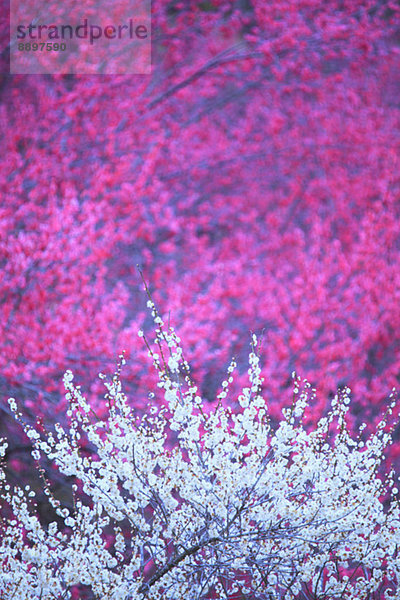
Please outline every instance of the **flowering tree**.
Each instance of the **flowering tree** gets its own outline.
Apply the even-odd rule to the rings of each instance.
[[[309,432],[303,423],[307,406],[315,391],[308,382],[293,374],[293,403],[278,426],[273,428],[262,389],[257,337],[253,337],[248,369],[249,383],[238,397],[239,412],[225,407],[236,363],[232,360],[215,409],[208,412],[190,376],[189,367],[174,329],[165,326],[152,301],[148,301],[156,326],[154,350],[145,339],[159,379],[156,392],[164,394],[164,405],[151,401],[148,413],[140,418],[130,406],[122,390],[120,374],[125,360],[122,354],[112,380],[100,374],[106,387],[107,419],[98,419],[68,370],[64,375],[69,423],[68,429],[56,424],[54,431],[44,432],[42,426],[25,425],[55,519],[45,526],[35,513],[35,492],[28,486],[9,487],[3,470],[0,474],[4,517],[0,526],[0,595],[3,600],[62,599],[84,597],[85,590],[91,590],[90,598],[114,600],[204,599],[208,598],[263,599],[361,600],[369,598],[400,599],[400,563],[397,544],[400,538],[400,508],[392,471],[383,482],[377,475],[384,451],[391,439],[389,422],[395,406],[394,393],[384,418],[366,441],[351,438],[346,423],[350,389],[345,388],[333,399],[329,413]],[[54,495],[40,462],[46,456],[72,483],[72,501],[65,507]],[[19,421],[22,417],[13,398],[8,403]],[[6,454],[7,442],[0,442],[0,456]]]
[[[273,426],[291,395],[289,372],[301,369],[319,390],[303,420],[322,415],[339,382],[352,388],[354,401],[347,420],[353,426],[355,413],[376,417],[383,401],[382,391],[397,384],[400,376],[400,327],[399,178],[398,159],[400,144],[398,2],[377,0],[233,0],[189,1],[153,0],[153,72],[151,77],[8,76],[2,78],[0,113],[2,163],[0,171],[0,392],[18,397],[29,423],[39,412],[48,426],[57,411],[68,442],[75,439],[66,427],[67,404],[59,384],[65,365],[70,365],[86,390],[87,401],[104,424],[101,439],[111,430],[93,373],[104,370],[121,347],[141,359],[127,363],[125,382],[138,416],[143,414],[147,392],[158,380],[144,368],[140,339],[132,335],[142,318],[142,302],[137,291],[137,262],[159,290],[154,296],[165,313],[170,309],[188,345],[205,415],[214,410],[219,389],[218,366],[234,353],[239,368],[230,386],[233,414],[239,409],[239,389],[247,386],[244,340],[249,329],[264,330],[266,342],[259,349],[267,395],[275,400],[267,407]],[[8,483],[28,461],[17,460],[29,447],[19,436],[5,399],[0,404],[0,436],[8,432]],[[153,547],[144,546],[143,585],[160,569]],[[94,462],[100,455],[83,420],[80,424],[83,457],[91,449]],[[164,443],[170,451],[182,444],[173,429]],[[105,544],[112,544],[111,524],[103,526]],[[154,498],[142,512],[149,521],[154,511]],[[63,479],[63,501],[74,510]],[[159,388],[155,388],[154,409],[163,402]],[[23,4],[28,18],[35,3],[28,0]],[[34,544],[26,527],[21,534],[24,542]],[[174,540],[168,545],[165,565],[173,551]],[[391,456],[399,456],[399,444],[391,446]],[[172,497],[184,503],[176,488]]]
[[[287,372],[303,368],[311,382],[319,382],[316,408],[322,415],[326,400],[341,381],[351,386],[357,408],[378,413],[382,389],[397,385],[400,371],[398,298],[400,294],[398,221],[400,217],[398,162],[400,143],[398,2],[367,0],[236,0],[188,1],[154,0],[153,5],[153,72],[151,76],[4,76],[1,89],[0,250],[0,386],[2,393],[18,395],[27,410],[39,407],[43,416],[64,412],[60,382],[65,365],[71,365],[93,401],[99,393],[93,375],[115,356],[121,346],[136,354],[141,346],[132,334],[141,318],[135,265],[138,261],[158,290],[154,299],[180,323],[191,354],[191,364],[206,402],[213,399],[219,380],[216,365],[238,355],[238,386],[244,384],[246,348],[242,345],[249,329],[265,330],[269,342],[260,349],[267,392],[280,399],[269,408],[277,416],[290,395]],[[126,387],[134,393],[137,380],[144,391],[149,381],[132,360],[126,373]],[[34,0],[23,2],[27,20],[34,11]]]

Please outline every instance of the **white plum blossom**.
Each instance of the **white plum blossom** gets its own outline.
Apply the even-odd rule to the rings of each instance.
[[[393,472],[383,482],[378,472],[391,437],[387,422],[395,406],[393,401],[375,433],[365,440],[351,438],[346,423],[350,389],[339,391],[329,411],[310,432],[302,420],[315,390],[293,373],[295,400],[276,427],[271,426],[267,404],[262,395],[262,380],[255,334],[249,359],[249,386],[242,391],[235,410],[225,403],[236,362],[230,363],[216,409],[208,413],[190,377],[189,367],[173,328],[165,328],[152,301],[147,302],[155,320],[157,353],[148,348],[159,375],[159,386],[164,392],[164,407],[150,407],[148,413],[139,418],[123,394],[120,376],[123,355],[111,380],[104,377],[108,418],[98,421],[69,370],[63,378],[69,405],[69,427],[56,426],[52,433],[24,425],[36,458],[47,457],[66,476],[74,478],[71,506],[63,508],[46,482],[46,493],[58,519],[44,526],[35,510],[35,492],[28,486],[10,488],[0,468],[0,493],[5,517],[0,521],[0,600],[58,600],[75,598],[81,586],[89,586],[93,598],[104,600],[195,600],[239,598],[246,600],[361,600],[375,597],[400,600],[400,512]],[[6,455],[6,441],[0,438],[0,458]],[[17,418],[21,420],[15,400],[9,402]]]

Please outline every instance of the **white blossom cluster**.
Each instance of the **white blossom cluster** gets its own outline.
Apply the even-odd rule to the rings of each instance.
[[[56,520],[44,526],[35,509],[35,492],[28,486],[11,488],[0,468],[0,493],[5,517],[0,521],[0,600],[41,600],[77,598],[72,591],[91,588],[92,597],[104,600],[194,600],[239,598],[251,600],[322,600],[400,599],[400,510],[392,471],[383,482],[377,472],[391,438],[385,419],[368,439],[350,437],[346,423],[350,389],[343,390],[333,401],[330,412],[309,432],[302,421],[313,392],[309,384],[294,375],[294,401],[277,427],[270,425],[267,404],[261,394],[262,381],[255,336],[249,358],[249,384],[238,398],[239,412],[224,407],[236,363],[230,363],[217,408],[208,413],[190,378],[188,366],[174,330],[166,327],[149,299],[156,326],[157,353],[148,348],[159,375],[159,386],[165,395],[165,405],[159,409],[155,404],[140,419],[129,405],[121,387],[120,374],[123,356],[111,381],[103,375],[109,418],[98,421],[69,371],[65,373],[64,382],[69,403],[69,428],[56,425],[53,433],[24,425],[38,463],[46,456],[66,476],[74,478],[72,507],[63,507],[54,496],[45,477],[44,486]],[[9,403],[17,418],[23,420],[13,399]],[[5,456],[7,443],[0,439],[0,458]],[[393,400],[386,413],[389,419],[395,405]]]

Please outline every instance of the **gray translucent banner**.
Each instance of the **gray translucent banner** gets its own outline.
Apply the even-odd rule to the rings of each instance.
[[[99,2],[63,0],[64,2],[43,0],[11,0],[10,11],[10,72],[18,74],[149,74],[151,70],[151,0],[134,0],[117,2],[107,1]]]

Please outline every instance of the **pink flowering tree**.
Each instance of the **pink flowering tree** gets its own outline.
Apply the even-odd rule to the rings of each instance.
[[[72,76],[17,76],[4,78],[0,111],[3,165],[0,174],[2,198],[0,211],[1,387],[4,399],[11,389],[33,413],[39,408],[44,417],[66,408],[58,382],[67,364],[72,365],[94,401],[99,385],[91,383],[97,370],[108,367],[123,346],[129,353],[142,351],[134,332],[143,319],[143,303],[138,293],[136,263],[141,265],[165,316],[170,311],[187,341],[191,364],[205,398],[211,401],[218,390],[219,367],[234,354],[239,366],[238,389],[245,379],[244,340],[250,331],[265,332],[261,350],[266,391],[277,400],[270,409],[280,415],[281,404],[289,399],[288,373],[298,368],[320,386],[315,408],[322,415],[326,399],[340,384],[352,386],[356,408],[376,416],[387,389],[399,382],[400,362],[398,338],[399,250],[398,227],[399,71],[398,3],[360,0],[317,2],[212,1],[176,3],[158,0],[153,3],[153,72],[151,76],[86,77]],[[126,377],[128,389],[145,391],[153,384],[132,360]]]
[[[351,388],[353,396],[348,426],[376,423],[387,394],[399,379],[399,153],[399,2],[361,0],[293,1],[236,0],[208,2],[153,0],[153,71],[151,76],[2,76],[0,91],[1,198],[0,207],[0,434],[9,436],[7,476],[12,480],[26,464],[25,480],[41,494],[31,477],[28,446],[17,430],[6,399],[13,394],[23,406],[28,423],[33,424],[38,414],[49,428],[56,416],[65,428],[66,403],[60,381],[67,365],[73,370],[99,419],[106,418],[97,371],[109,371],[115,356],[125,347],[129,359],[125,374],[125,389],[139,415],[146,411],[146,400],[158,379],[144,367],[146,351],[136,333],[145,318],[145,304],[138,290],[138,263],[151,285],[165,321],[173,319],[186,342],[188,359],[206,407],[215,409],[224,365],[235,355],[238,366],[230,397],[233,411],[247,379],[246,344],[250,331],[259,333],[263,383],[272,422],[279,423],[282,407],[291,402],[291,371],[302,372],[318,390],[304,419],[312,421],[325,414],[338,386]],[[391,446],[390,457],[398,461],[399,444]],[[59,478],[60,493],[66,486]]]

